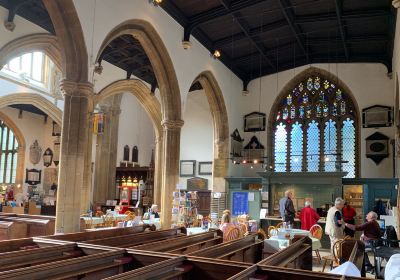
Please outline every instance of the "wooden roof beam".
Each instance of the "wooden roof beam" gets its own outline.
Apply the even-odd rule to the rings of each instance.
[[[342,0],[335,0],[336,15],[340,32],[340,35],[341,37],[344,50],[346,59],[347,61],[349,58],[349,50],[346,43],[346,36],[344,28],[342,21],[342,7],[343,5]]]
[[[360,19],[358,20],[366,19],[370,19],[376,17],[385,17],[390,15],[390,10],[384,10],[362,10],[344,13],[342,10],[341,16],[342,20],[353,19]],[[337,15],[336,15],[332,13],[326,13],[322,14],[319,14],[307,16],[296,16],[294,20],[295,24],[302,24],[319,22],[328,21],[332,21],[337,20]]]
[[[309,56],[300,37],[301,32],[295,22],[295,16],[289,3],[288,0],[279,0],[279,4],[282,12],[284,16],[287,21],[292,32],[295,37],[298,44],[305,56],[307,61],[309,61]]]

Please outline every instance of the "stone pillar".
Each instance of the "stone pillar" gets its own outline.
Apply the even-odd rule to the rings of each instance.
[[[101,111],[105,114],[104,127],[104,134],[97,134],[96,155],[96,159],[94,176],[93,199],[94,204],[105,204],[106,200],[111,199],[115,199],[115,182],[116,162],[117,154],[118,134],[120,110],[121,95],[112,96],[109,102],[100,105]]]
[[[215,141],[214,146],[214,150],[213,173],[213,186],[212,191],[215,192],[226,192],[226,186],[225,177],[227,176],[228,164],[228,158],[223,158],[229,153],[227,152],[229,144],[228,141],[224,141],[223,139],[220,139]]]
[[[93,85],[89,83],[78,83],[65,80],[61,82],[61,89],[64,95],[64,104],[63,119],[61,143],[60,167],[57,198],[56,221],[56,233],[66,233],[79,231],[80,227],[81,194],[84,178],[84,172],[85,153],[87,149],[88,127],[88,110],[91,99],[93,95]]]
[[[162,165],[162,137],[156,137],[155,143],[155,147],[154,156],[155,154],[154,163],[154,185],[153,198],[154,204],[158,205],[159,209],[161,209],[161,193],[162,177],[162,173],[161,169]]]
[[[162,228],[166,229],[171,227],[172,196],[172,192],[176,189],[176,185],[179,180],[179,166],[180,144],[180,132],[184,122],[181,120],[165,120],[162,122],[163,132],[163,154],[161,162],[162,170],[161,200],[161,218]]]

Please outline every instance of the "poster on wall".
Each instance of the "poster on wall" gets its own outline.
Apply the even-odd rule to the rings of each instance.
[[[47,194],[50,192],[52,184],[57,184],[58,182],[58,175],[57,168],[47,168],[42,172],[44,172],[43,179],[43,189],[46,194]]]
[[[248,214],[248,193],[246,192],[233,192],[232,195],[232,213],[235,217],[236,216],[244,214]]]

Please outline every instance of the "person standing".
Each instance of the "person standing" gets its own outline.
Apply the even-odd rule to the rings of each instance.
[[[279,208],[280,218],[281,216],[282,220],[284,220],[285,210],[285,206],[287,198],[287,192],[289,191],[286,191],[284,197],[282,197],[279,201]]]
[[[284,218],[284,222],[285,222],[293,227],[295,215],[296,211],[295,212],[294,205],[292,199],[293,199],[293,195],[291,191],[287,191],[286,190],[285,195],[287,198],[285,204]]]
[[[338,197],[335,201],[335,205],[331,207],[328,211],[326,220],[325,233],[329,236],[331,243],[331,250],[333,254],[333,247],[336,241],[344,237],[344,230],[342,226],[343,223],[342,218],[341,210],[343,209],[344,205],[344,201],[342,198]]]
[[[344,222],[348,224],[355,225],[355,217],[357,214],[355,209],[347,202],[345,202],[343,210],[342,209],[343,214],[343,218]],[[349,227],[345,227],[344,232],[346,236],[354,237],[355,231],[353,230]]]
[[[306,201],[305,203],[305,207],[301,210],[299,217],[299,218],[301,222],[301,229],[306,230],[310,230],[311,227],[317,223],[320,218],[315,209],[312,208],[311,205],[310,201]]]

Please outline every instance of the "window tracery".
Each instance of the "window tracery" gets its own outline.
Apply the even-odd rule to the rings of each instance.
[[[15,183],[17,170],[18,146],[18,142],[12,130],[0,119],[0,149],[1,147],[0,154],[0,183],[7,184],[11,184]]]

